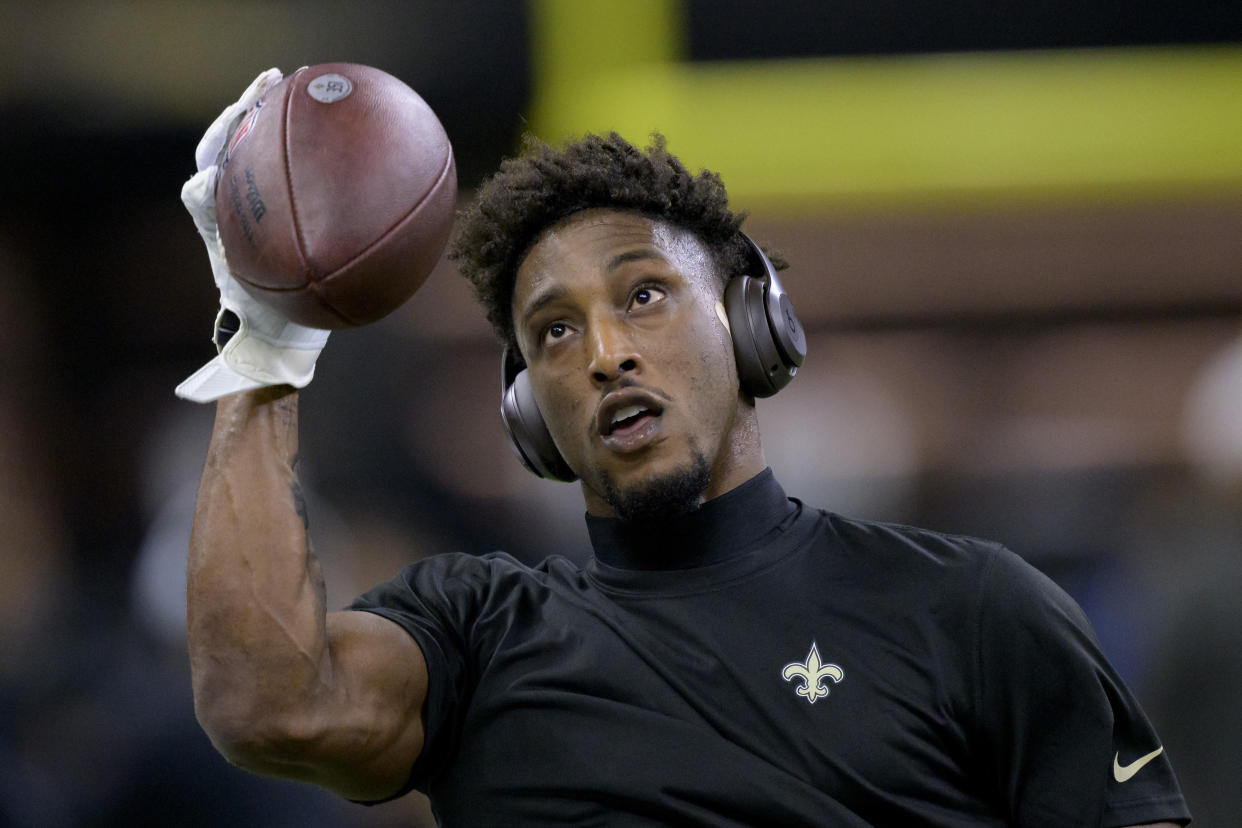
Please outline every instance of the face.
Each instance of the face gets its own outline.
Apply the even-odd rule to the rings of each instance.
[[[764,468],[753,403],[740,395],[731,341],[720,302],[723,289],[707,249],[691,233],[630,213],[598,209],[579,212],[542,233],[518,269],[513,304],[515,330],[540,410],[561,453],[581,479],[588,512],[637,519],[688,510],[741,484]]]

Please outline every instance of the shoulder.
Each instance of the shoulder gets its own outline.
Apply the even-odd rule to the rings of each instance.
[[[886,569],[909,570],[925,574],[939,572],[945,575],[957,574],[978,577],[1000,560],[1008,564],[1022,560],[996,541],[894,523],[849,518],[828,511],[818,510],[821,534],[825,536],[830,546],[856,562],[865,561]]]
[[[539,619],[549,591],[565,591],[577,583],[577,566],[563,558],[548,559],[537,566],[526,565],[506,553],[496,552],[480,555],[445,553],[427,558],[405,567],[396,577],[377,586],[355,599],[347,609],[377,614],[403,627],[418,642],[433,674],[443,675],[447,664],[461,664],[478,653],[488,651],[511,629],[513,618]]]
[[[406,592],[429,593],[450,593],[457,598],[472,592],[480,596],[502,587],[511,591],[513,587],[541,585],[551,578],[572,577],[580,571],[579,566],[561,556],[553,556],[534,566],[525,564],[506,552],[489,552],[483,555],[468,555],[463,552],[447,552],[417,561],[401,570],[392,580],[382,583],[358,598],[358,602],[366,602],[382,596],[398,596]]]
[[[496,597],[511,597],[526,590],[543,588],[550,580],[573,580],[580,574],[580,567],[563,557],[553,556],[535,566],[528,565],[503,552],[493,552],[485,554],[444,553],[427,558],[406,566],[395,578],[376,586],[356,599],[350,609],[371,609],[383,607],[420,608],[424,610],[437,607],[458,612],[489,601]]]
[[[1047,575],[1016,553],[997,541],[898,524],[850,519],[824,513],[831,531],[891,574],[903,573],[925,584],[939,580],[942,586],[952,582],[972,594],[975,612],[1029,620],[1032,615],[1047,620],[1051,618],[1077,627],[1088,624],[1078,604]]]
[[[1035,617],[1044,625],[1051,623],[1080,627],[1088,625],[1078,605],[1051,579],[1012,550],[994,540],[893,523],[849,518],[821,510],[818,514],[819,546],[829,558],[829,565],[856,586],[877,593],[890,606],[920,609],[958,618],[962,622],[983,623],[985,619],[1003,616],[1020,625]]]

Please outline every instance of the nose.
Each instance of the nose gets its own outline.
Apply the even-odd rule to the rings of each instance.
[[[591,350],[588,370],[594,383],[603,385],[619,379],[623,374],[640,370],[641,360],[630,338],[621,325],[605,322],[592,325],[588,338]]]

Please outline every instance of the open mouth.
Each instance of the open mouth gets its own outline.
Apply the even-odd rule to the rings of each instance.
[[[633,428],[648,418],[658,416],[658,413],[643,405],[631,405],[623,408],[614,413],[607,427],[605,437],[619,431],[625,431]]]
[[[654,439],[659,432],[663,407],[653,395],[641,389],[631,388],[608,395],[598,413],[598,431],[607,446],[614,451],[625,452],[635,451]]]

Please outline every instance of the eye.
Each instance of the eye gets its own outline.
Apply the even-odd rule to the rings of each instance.
[[[647,306],[658,302],[665,298],[666,295],[664,291],[658,288],[650,286],[644,286],[635,291],[631,299],[631,307],[638,306]]]
[[[561,339],[568,334],[570,329],[568,325],[562,322],[556,322],[549,325],[544,329],[543,338],[543,342],[545,345],[553,343]]]

